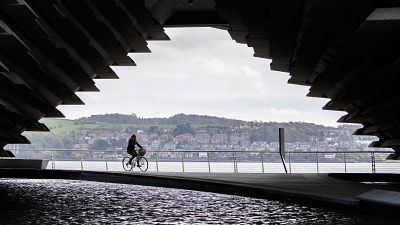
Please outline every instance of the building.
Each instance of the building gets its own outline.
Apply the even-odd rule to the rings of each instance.
[[[98,91],[93,79],[118,78],[109,66],[132,66],[136,64],[126,54],[133,52],[150,52],[147,46],[147,40],[169,40],[162,27],[210,26],[226,30],[236,42],[243,43],[252,48],[256,57],[272,59],[270,66],[272,70],[290,73],[289,83],[311,86],[307,96],[331,99],[322,109],[345,111],[339,122],[363,124],[354,134],[361,135],[376,135],[379,139],[371,143],[372,147],[392,148],[400,154],[400,131],[399,122],[400,104],[397,91],[399,45],[398,22],[400,3],[395,1],[340,1],[330,1],[325,4],[315,1],[221,1],[213,0],[191,1],[171,1],[167,0],[147,1],[120,0],[117,4],[112,0],[96,1],[11,1],[0,2],[0,9],[5,19],[0,25],[3,38],[0,42],[0,67],[3,86],[1,90],[0,147],[10,144],[30,142],[20,134],[24,131],[48,131],[47,127],[37,121],[43,117],[62,117],[63,115],[56,107],[61,104],[84,104],[75,91]],[[234,137],[231,142],[242,141]]]
[[[197,134],[196,134],[194,138],[195,138],[195,142],[198,144],[205,144],[205,145],[210,143],[210,135],[206,133],[199,133]]]
[[[219,144],[219,145],[223,144],[227,144],[228,142],[228,138],[227,134],[214,134],[213,136],[212,134],[211,140],[211,144]]]

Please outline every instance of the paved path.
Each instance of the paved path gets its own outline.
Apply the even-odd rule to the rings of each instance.
[[[289,197],[293,197],[332,203],[354,206],[358,204],[359,200],[355,198],[358,195],[373,189],[387,189],[392,187],[368,184],[332,178],[325,174],[260,174],[240,173],[236,174],[228,173],[151,173],[139,174],[139,175],[194,181],[200,181],[218,184],[225,184],[233,186],[254,188],[268,191],[264,194],[285,195]],[[269,196],[259,196],[267,198]]]

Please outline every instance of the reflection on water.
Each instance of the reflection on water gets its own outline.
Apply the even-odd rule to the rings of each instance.
[[[0,224],[84,224],[112,223],[117,224],[149,224],[166,223],[170,224],[205,223],[260,224],[365,224],[365,219],[351,215],[345,215],[331,210],[303,206],[275,201],[203,192],[155,187],[82,181],[59,180],[7,179],[0,179]]]

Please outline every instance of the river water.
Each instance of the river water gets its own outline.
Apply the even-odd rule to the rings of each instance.
[[[7,179],[0,179],[0,218],[1,224],[161,224],[269,224],[390,224],[390,221],[382,221],[374,217],[369,218],[322,208],[311,207],[283,202],[212,193],[155,187],[82,181],[62,180]]]

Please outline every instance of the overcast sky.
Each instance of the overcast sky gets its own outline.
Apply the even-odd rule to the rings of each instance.
[[[333,126],[337,126],[336,120],[345,113],[341,112],[327,111],[320,109],[328,100],[315,98],[305,97],[309,87],[287,84],[288,74],[271,71],[269,67],[270,60],[253,57],[253,49],[232,40],[226,31],[210,28],[173,28],[165,29],[172,41],[149,41],[149,47],[153,53],[141,53],[129,54],[136,63],[137,67],[112,67],[121,79],[115,80],[95,80],[100,92],[81,92],[77,95],[87,104],[83,106],[58,106],[67,118],[73,119],[94,114],[117,113],[130,114],[134,113],[142,117],[168,117],[178,113],[208,115],[247,120],[276,121],[303,121]]]

